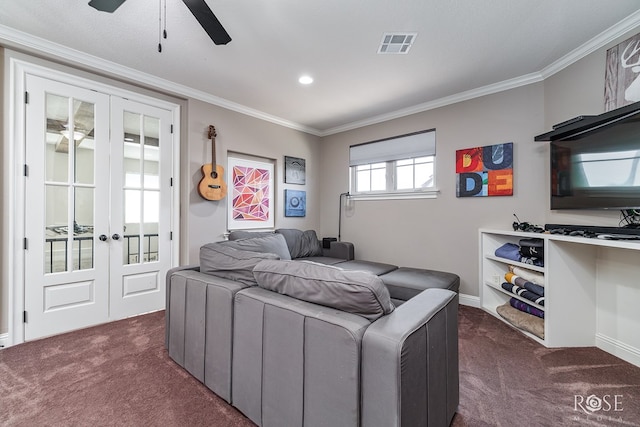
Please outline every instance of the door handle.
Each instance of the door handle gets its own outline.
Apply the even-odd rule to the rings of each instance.
[[[99,240],[104,242],[105,241],[109,238],[104,234],[102,234],[99,236]]]
[[[121,236],[118,234],[116,233],[112,235],[112,239],[115,240],[119,240]]]

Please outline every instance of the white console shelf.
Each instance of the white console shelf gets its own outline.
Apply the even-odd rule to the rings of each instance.
[[[516,297],[544,311],[544,340],[522,330],[522,332],[547,347],[596,346],[640,367],[640,309],[640,241],[618,241],[560,235],[480,229],[480,296],[482,309],[504,321],[495,308],[509,301],[514,295],[502,289],[501,284],[510,264],[545,274],[545,307],[539,306],[525,299]],[[506,243],[517,243],[524,238],[540,238],[544,240],[545,267],[538,267],[513,261],[495,256],[495,250]]]

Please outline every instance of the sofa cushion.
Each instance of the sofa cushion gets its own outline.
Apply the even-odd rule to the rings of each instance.
[[[366,271],[379,276],[393,271],[399,268],[395,265],[377,262],[361,260],[352,260],[348,261],[342,262],[336,265],[345,270],[353,270]]]
[[[448,289],[458,293],[460,280],[458,275],[451,273],[439,271],[406,267],[401,267],[397,269],[380,276],[388,289],[392,298],[406,301],[425,290],[431,288],[435,288]]]
[[[254,231],[238,230],[234,230],[229,233],[229,240],[233,241],[234,240],[244,239],[248,238],[261,237],[275,234],[273,231]]]
[[[345,260],[341,258],[337,258],[324,256],[313,256],[311,257],[307,257],[298,259],[298,260],[303,261],[307,261],[314,262],[320,264],[330,265],[334,265],[338,266],[338,264],[343,263]]]
[[[284,236],[292,259],[315,256],[322,256],[323,254],[322,246],[314,230],[309,230],[303,231],[296,229],[277,229],[275,232]]]
[[[200,271],[212,275],[240,282],[250,286],[255,286],[256,282],[253,275],[253,269],[261,260],[278,260],[278,255],[271,253],[263,253],[236,249],[232,247],[218,243],[210,243],[200,247]]]
[[[266,253],[273,253],[279,256],[280,259],[287,260],[291,259],[290,253],[284,236],[279,234],[269,233],[270,234],[261,235],[256,237],[244,238],[226,241],[219,243],[233,248],[248,251]]]
[[[260,287],[306,301],[335,308],[347,312],[359,315],[373,321],[386,314],[391,313],[394,309],[388,291],[380,278],[370,273],[362,271],[348,271],[332,266],[302,261],[277,261],[267,260],[259,262],[254,269],[254,275],[257,283]]]

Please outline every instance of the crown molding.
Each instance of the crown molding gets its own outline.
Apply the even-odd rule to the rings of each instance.
[[[40,55],[46,59],[54,59],[66,64],[77,65],[103,75],[122,80],[126,80],[178,96],[195,99],[249,116],[316,136],[320,136],[319,130],[253,109],[217,96],[146,73],[40,38],[0,24],[0,41],[8,47],[20,50],[28,53]]]
[[[323,137],[387,121],[438,108],[496,93],[538,82],[544,80],[543,76],[539,73],[531,73],[531,74],[470,90],[403,109],[398,110],[340,126],[332,128],[322,132],[319,136]]]
[[[590,54],[614,41],[627,33],[640,26],[640,9],[624,19],[572,51],[543,69],[540,72],[545,79],[555,74]]]
[[[322,131],[319,136],[323,137],[398,118],[438,108],[456,103],[542,81],[555,74],[634,29],[640,26],[640,10],[639,10],[572,51],[540,71],[523,76],[489,85],[407,108],[365,119]]]
[[[640,10],[639,10],[554,62],[540,71],[456,94],[402,109],[324,130],[319,130],[272,115],[184,85],[179,84],[108,61],[13,29],[0,24],[0,41],[11,47],[42,55],[48,58],[55,58],[66,63],[71,63],[86,67],[101,74],[105,73],[119,79],[124,79],[179,96],[195,99],[259,119],[319,137],[323,137],[415,114],[542,81],[555,74],[634,29],[640,26]]]

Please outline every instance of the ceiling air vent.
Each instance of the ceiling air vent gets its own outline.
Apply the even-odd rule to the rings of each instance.
[[[378,52],[380,54],[407,54],[417,35],[414,31],[413,33],[384,33],[382,39]]]

